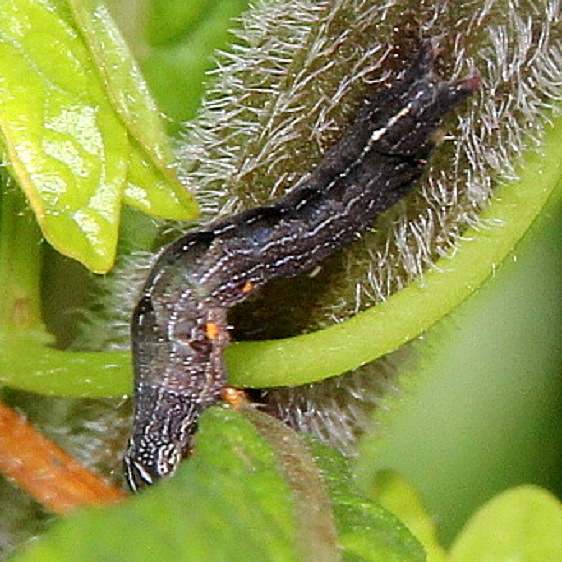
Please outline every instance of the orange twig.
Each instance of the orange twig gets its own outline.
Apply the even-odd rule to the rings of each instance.
[[[114,503],[125,497],[124,492],[106,482],[80,464],[57,445],[42,435],[23,417],[0,402],[0,472],[6,477],[12,480],[46,508],[55,513],[64,514],[78,507]]]

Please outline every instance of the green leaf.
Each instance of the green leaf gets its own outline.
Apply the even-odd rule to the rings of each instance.
[[[131,141],[131,154],[128,186],[124,194],[124,202],[151,214],[182,221],[193,218],[198,207],[185,188],[178,180],[173,169],[174,156],[156,104],[150,93],[139,66],[132,56],[126,43],[115,24],[103,0],[69,0],[73,14],[102,79],[108,96],[114,109],[135,141]]]
[[[60,1],[48,0],[40,3],[29,0],[8,0],[0,4],[0,127],[2,138],[10,163],[10,171],[17,179],[26,194],[46,238],[58,250],[82,262],[93,271],[106,271],[112,264],[115,252],[121,197],[127,173],[128,145],[127,134],[108,101],[88,53],[74,27],[65,6]]]
[[[115,24],[103,0],[69,0],[70,7],[104,83],[108,95],[114,108],[128,128],[129,132],[143,147],[155,162],[165,166],[169,165],[173,158],[169,142],[159,117],[158,109],[149,92],[148,87],[136,62],[132,57],[127,45]]]
[[[428,562],[445,562],[446,558],[445,552],[438,541],[434,522],[426,511],[416,490],[413,486],[396,472],[386,470],[377,473],[372,486],[372,496],[385,508],[398,517],[401,521],[424,546]]]
[[[42,538],[19,555],[13,558],[14,562],[62,562],[119,560],[123,562],[144,562],[151,560],[162,562],[237,562],[295,562],[301,560],[295,543],[296,529],[290,490],[277,468],[274,452],[258,435],[252,424],[240,415],[222,408],[216,408],[206,412],[201,421],[196,454],[181,466],[174,478],[164,481],[115,507],[85,511],[55,524]]]
[[[160,119],[160,112],[137,63],[102,0],[69,0],[70,7],[105,86],[106,91],[113,107],[127,128],[131,139],[131,151],[129,163],[128,185],[123,195],[125,203],[150,214],[170,219],[185,220],[193,218],[197,213],[197,205],[186,189],[178,180],[173,168],[174,158],[168,137]]]
[[[124,193],[124,202],[130,206],[151,215],[167,219],[184,220],[191,218],[198,212],[196,202],[191,198],[183,185],[175,177],[170,177],[169,173],[165,173],[153,164],[146,154],[134,140],[131,140],[132,148],[130,155],[127,182]]]
[[[562,504],[551,494],[545,490],[534,486],[522,486],[507,491],[495,497],[481,508],[469,521],[456,540],[450,552],[450,562],[510,562],[514,561],[527,562],[542,562],[562,560]]]
[[[154,560],[163,561],[215,561],[338,562],[342,553],[344,561],[403,562],[420,562],[425,559],[420,545],[394,516],[356,493],[352,486],[345,459],[339,454],[325,446],[315,445],[316,456],[314,460],[300,437],[277,420],[252,409],[245,409],[239,413],[223,407],[214,407],[205,412],[201,421],[194,455],[180,467],[177,474],[116,507],[84,511],[59,522],[37,542],[14,558],[14,562],[87,560],[92,562],[117,559],[123,562]],[[326,493],[320,474],[326,479],[332,502]],[[337,538],[334,526],[332,508],[336,514]],[[321,474],[314,461],[321,465]]]
[[[372,562],[421,562],[426,560],[424,550],[416,539],[394,515],[379,505],[360,495],[354,486],[346,459],[338,452],[323,445],[314,442],[313,446],[316,462],[320,468],[332,499],[340,543],[344,551],[344,561],[349,562],[367,561]]]
[[[95,272],[106,272],[114,262],[122,200],[154,215],[176,219],[192,218],[198,209],[171,169],[172,153],[156,107],[135,63],[103,5],[97,2],[72,2],[82,34],[78,30],[66,3],[61,0],[46,0],[40,3],[27,0],[9,0],[0,4],[0,127],[1,139],[10,164],[9,169],[25,192],[45,237],[60,252],[76,259]],[[126,190],[129,166],[129,184]]]

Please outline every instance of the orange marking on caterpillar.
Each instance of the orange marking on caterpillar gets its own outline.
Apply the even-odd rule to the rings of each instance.
[[[218,337],[219,333],[219,327],[216,323],[210,322],[206,324],[205,325],[205,333],[208,339],[210,340],[214,340]]]
[[[247,294],[251,292],[254,288],[254,284],[252,282],[248,281],[246,281],[242,288],[242,292],[243,294]]]
[[[242,390],[231,386],[226,386],[221,389],[220,394],[221,399],[227,404],[231,406],[235,409],[239,409],[249,403],[246,393]]]

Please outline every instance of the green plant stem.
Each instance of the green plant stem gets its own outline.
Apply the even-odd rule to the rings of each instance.
[[[42,327],[40,285],[41,261],[41,244],[42,238],[37,224],[29,211],[23,195],[17,188],[8,185],[1,192],[0,227],[0,325],[1,329],[33,329]]]

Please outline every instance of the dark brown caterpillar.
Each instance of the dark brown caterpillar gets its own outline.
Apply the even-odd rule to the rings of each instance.
[[[295,276],[310,270],[372,225],[375,217],[407,194],[421,174],[435,145],[435,132],[444,116],[479,87],[479,79],[475,76],[453,82],[440,81],[432,72],[437,47],[430,41],[423,43],[418,57],[392,84],[366,99],[355,120],[340,141],[327,152],[318,166],[277,203],[246,211],[187,234],[164,249],[150,273],[132,318],[132,345],[135,375],[135,406],[133,430],[124,461],[127,481],[133,491],[173,473],[182,458],[189,454],[198,419],[204,409],[220,400],[220,394],[227,381],[223,352],[229,341],[226,316],[228,309],[274,278]]]

